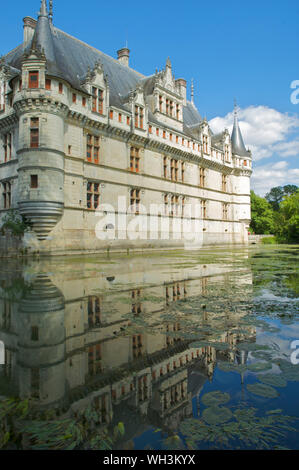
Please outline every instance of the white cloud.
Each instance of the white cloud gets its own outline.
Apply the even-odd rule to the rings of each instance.
[[[253,190],[259,195],[263,196],[273,187],[279,186],[283,186],[287,184],[294,184],[299,186],[299,168],[289,168],[287,161],[281,161],[274,164],[269,163],[265,165],[254,168],[251,180],[251,185]]]
[[[296,131],[299,132],[299,117],[296,115],[291,115],[287,113],[282,113],[272,108],[264,106],[251,106],[244,109],[240,109],[238,113],[240,127],[246,147],[248,147],[252,150],[253,158],[256,161],[272,157],[275,153],[284,158],[299,155],[299,139],[298,134],[294,138],[290,135]],[[216,117],[210,121],[210,126],[215,133],[221,132],[225,127],[232,131],[233,121],[233,114],[232,112],[223,117]]]

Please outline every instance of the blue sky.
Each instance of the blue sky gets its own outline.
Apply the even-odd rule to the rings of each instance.
[[[217,0],[212,2],[185,0],[185,2],[171,0],[144,2],[115,0],[110,2],[67,0],[54,0],[54,25],[115,57],[116,51],[128,42],[131,53],[130,66],[147,75],[164,67],[167,57],[171,59],[175,76],[186,78],[190,90],[191,77],[195,80],[195,103],[202,115],[210,121],[213,130],[217,131],[222,127],[231,128],[233,101],[236,97],[240,110],[240,124],[246,145],[253,150],[255,163],[252,186],[259,194],[263,194],[273,186],[291,183],[299,185],[299,104],[292,104],[290,98],[292,91],[291,82],[299,79],[298,53],[299,41],[299,1],[287,0],[281,2],[264,0],[243,2],[232,0],[225,2]],[[22,41],[22,17],[27,16],[36,17],[40,4],[39,0],[15,0],[6,4],[5,17],[0,30],[0,54],[4,54]]]

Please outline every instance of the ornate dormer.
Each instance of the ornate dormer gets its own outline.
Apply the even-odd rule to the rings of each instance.
[[[183,111],[184,99],[182,95],[180,85],[176,81],[172,71],[172,67],[169,57],[167,60],[165,69],[160,72],[156,72],[154,78],[153,95],[153,99],[148,98],[151,105],[151,109],[156,118],[163,123],[172,127],[176,128],[181,131],[183,130]]]
[[[33,91],[43,89],[45,88],[46,62],[46,57],[44,51],[33,40],[30,50],[24,53],[22,61],[22,89],[31,90]]]
[[[220,150],[221,152],[222,158],[224,162],[229,163],[231,163],[232,159],[231,142],[230,135],[228,129],[226,129],[221,133],[212,135],[211,142],[211,144],[214,150],[213,154],[217,153],[217,156]]]
[[[91,111],[98,114],[103,116],[107,116],[109,107],[109,88],[108,79],[104,72],[102,64],[99,59],[94,65],[93,69],[88,68],[87,73],[83,82],[82,83],[83,88],[91,95]]]
[[[137,131],[144,131],[147,129],[148,119],[148,107],[145,100],[144,91],[142,84],[138,84],[136,88],[130,93],[129,98],[129,103],[131,110],[133,118],[132,123],[133,128]]]
[[[200,138],[202,145],[202,153],[205,155],[210,155],[211,151],[211,139],[212,135],[208,122],[206,118],[205,117],[201,123],[200,122],[199,129]]]

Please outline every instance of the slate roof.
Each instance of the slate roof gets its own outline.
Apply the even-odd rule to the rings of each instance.
[[[236,109],[235,108],[234,124],[232,133],[231,137],[232,147],[232,152],[240,156],[249,157],[250,153],[246,150],[241,132],[239,125],[238,120]]]

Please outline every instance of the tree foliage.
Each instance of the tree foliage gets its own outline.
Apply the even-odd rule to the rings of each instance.
[[[275,187],[271,189],[269,193],[266,194],[265,198],[269,203],[274,211],[279,211],[280,207],[280,203],[282,202],[284,198],[290,196],[296,192],[298,188],[296,185],[295,185],[287,184],[289,185]]]
[[[280,222],[276,224],[276,233],[279,239],[284,242],[299,243],[299,188],[296,193],[294,193],[290,196],[284,198],[280,205],[278,222]]]
[[[254,191],[251,191],[251,227],[255,234],[270,234],[274,233],[274,215],[271,206],[267,200],[255,194]]]
[[[258,196],[251,190],[251,209],[252,213],[251,230],[258,234],[274,234],[279,242],[286,243],[299,243],[299,188],[294,185],[284,185],[286,186],[272,188],[265,198]]]

